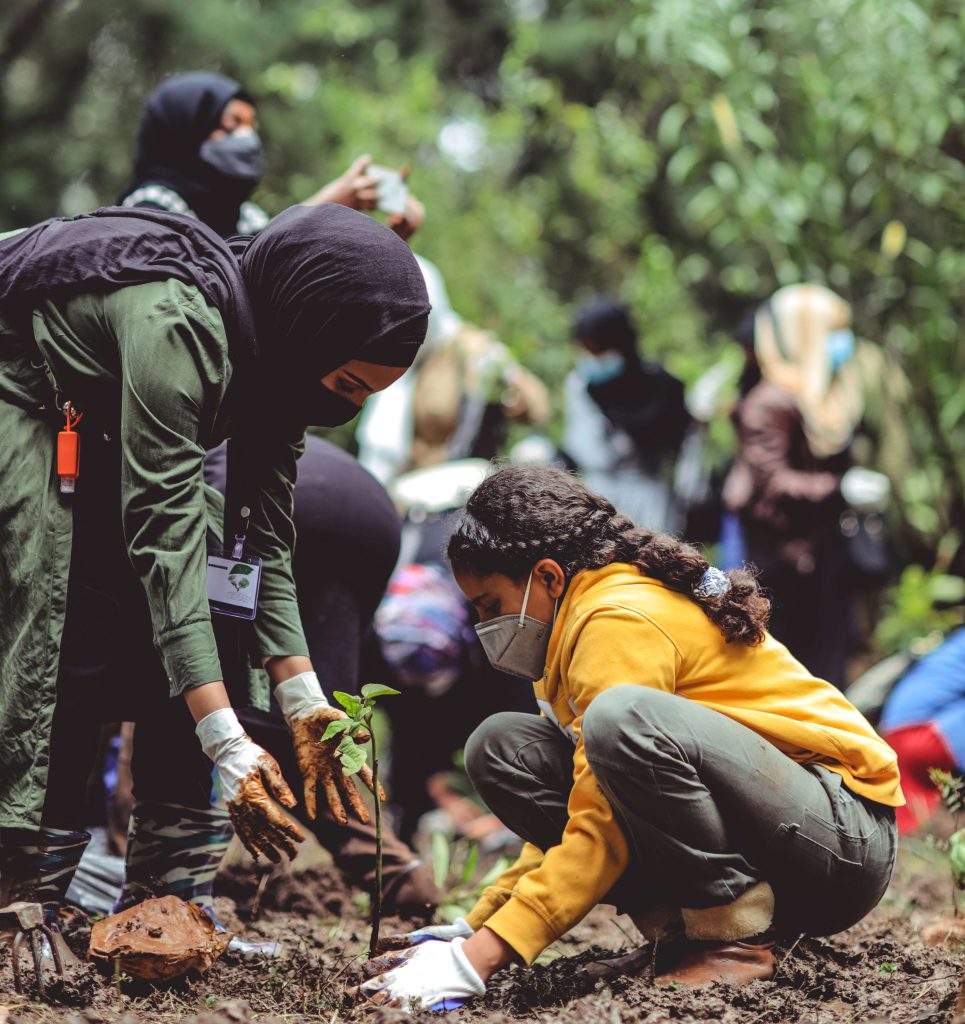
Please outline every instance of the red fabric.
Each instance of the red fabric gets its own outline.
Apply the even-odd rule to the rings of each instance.
[[[897,808],[896,815],[899,831],[904,834],[912,833],[930,817],[941,797],[928,775],[928,768],[936,768],[951,772],[956,771],[955,761],[944,738],[933,722],[927,722],[903,727],[884,733],[883,737],[897,753],[902,789],[907,801],[905,806]]]

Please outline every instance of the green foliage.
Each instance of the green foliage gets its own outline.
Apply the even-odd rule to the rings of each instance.
[[[431,834],[431,858],[434,882],[445,893],[437,911],[437,918],[450,924],[460,917],[465,917],[478,900],[483,890],[494,882],[513,862],[507,857],[497,857],[483,873],[479,875],[479,846],[477,840],[467,839],[454,840],[441,830]]]
[[[965,779],[936,768],[929,768],[929,777],[939,791],[944,805],[956,817],[965,811]],[[947,851],[953,884],[953,904],[958,913],[959,891],[965,891],[965,828],[961,828],[951,835],[947,843]]]
[[[948,574],[936,569],[927,570],[916,563],[905,568],[897,584],[889,590],[875,634],[876,645],[884,654],[911,649],[919,641],[934,634],[941,635],[950,631],[962,621],[961,609],[954,606],[965,598],[965,581],[962,577]]]
[[[345,734],[339,744],[337,750],[343,773],[347,776],[356,775],[366,762],[366,750],[355,741],[359,734],[370,730],[372,713],[379,698],[386,696],[399,695],[401,691],[379,684],[366,684],[361,689],[360,697],[341,691],[334,691],[333,696],[345,711],[347,717],[329,723],[320,741],[325,742],[340,734]]]
[[[274,213],[310,194],[365,151],[382,163],[412,165],[412,189],[428,201],[428,218],[414,245],[443,269],[455,308],[469,319],[495,329],[514,352],[555,387],[572,364],[567,324],[574,304],[594,289],[617,293],[633,308],[647,350],[690,383],[734,347],[731,332],[743,313],[782,285],[807,279],[826,283],[852,302],[870,384],[868,464],[886,470],[896,487],[895,534],[902,557],[932,570],[941,538],[958,547],[965,515],[965,350],[959,335],[965,315],[965,96],[961,87],[965,23],[953,0],[818,0],[809,4],[761,4],[748,0],[547,0],[543,3],[358,0],[207,0],[203,3],[12,0],[0,11],[1,230],[112,201],[128,179],[140,102],[166,73],[195,68],[219,69],[240,79],[257,98],[269,159],[257,200]]]

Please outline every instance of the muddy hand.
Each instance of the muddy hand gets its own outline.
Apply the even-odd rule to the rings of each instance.
[[[197,724],[196,731],[204,751],[216,765],[222,794],[226,801],[232,821],[240,839],[255,859],[262,853],[274,863],[280,862],[282,852],[292,859],[296,853],[296,845],[305,839],[299,828],[284,816],[275,801],[289,808],[294,807],[296,802],[274,758],[247,736],[232,709],[220,709],[208,715]]]
[[[346,992],[349,1000],[363,1004],[387,1005],[410,1011],[424,1009],[439,1012],[459,1008],[470,998],[483,995],[486,990],[485,984],[467,959],[462,949],[465,939],[460,937],[449,942],[431,941],[401,952],[376,958],[362,969],[368,980]]]
[[[320,784],[333,816],[340,825],[348,822],[346,803],[363,824],[369,821],[368,810],[353,779],[344,775],[337,751],[341,736],[323,742],[322,738],[329,724],[346,717],[344,711],[330,707],[313,672],[304,672],[277,685],[274,693],[290,728],[297,762],[304,781],[305,805],[309,818],[315,819],[317,810],[317,793]],[[366,764],[357,773],[371,792],[373,785],[371,769]],[[368,733],[361,733],[355,738],[360,744],[368,741]]]

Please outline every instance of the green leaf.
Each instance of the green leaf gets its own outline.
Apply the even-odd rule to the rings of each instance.
[[[471,842],[461,874],[461,881],[462,885],[467,886],[471,883],[478,864],[479,852],[479,847],[477,842]]]
[[[950,837],[950,843],[949,855],[954,881],[957,888],[965,890],[965,829],[960,829]]]
[[[442,889],[446,888],[451,860],[451,850],[449,837],[443,832],[437,831],[432,833],[431,841],[432,865],[434,880],[437,886]]]
[[[323,742],[333,738],[340,733],[348,731],[352,728],[354,722],[349,718],[344,718],[329,723],[322,737]]]
[[[366,762],[366,755],[364,749],[357,744],[349,737],[345,737],[339,745],[338,752],[342,767],[343,775],[350,776],[356,774]]]
[[[366,684],[361,687],[361,697],[367,701],[371,701],[383,696],[400,695],[401,691],[395,689],[381,684]]]
[[[358,697],[343,691],[334,691],[333,695],[335,699],[345,710],[348,715],[354,718],[358,717],[359,712],[362,708],[362,704]]]
[[[479,883],[480,890],[494,883],[512,864],[512,860],[506,857],[499,857]]]
[[[229,575],[248,575],[252,574],[254,570],[252,566],[247,565],[243,563],[237,563],[229,570]]]

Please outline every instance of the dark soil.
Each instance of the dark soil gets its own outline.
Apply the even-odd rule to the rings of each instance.
[[[658,1024],[695,1021],[747,1024],[843,1022],[847,1024],[948,1022],[963,967],[962,954],[922,945],[918,933],[925,924],[950,913],[950,882],[941,853],[922,841],[903,845],[893,884],[881,906],[855,928],[829,939],[806,939],[778,951],[780,968],[775,980],[737,988],[720,985],[697,991],[654,987],[647,975],[596,984],[586,978],[585,964],[634,945],[635,934],[628,920],[600,907],[529,969],[510,969],[494,978],[484,999],[448,1019],[476,1024],[505,1024],[522,1018],[546,1024]],[[49,1006],[18,997],[11,991],[9,957],[0,952],[0,1024],[287,1024],[303,1021],[315,1024],[408,1024],[417,1018],[386,1008],[369,1013],[342,1008],[342,990],[364,961],[368,935],[362,899],[345,887],[334,868],[318,864],[300,872],[274,872],[264,881],[248,868],[232,867],[221,876],[218,909],[226,923],[244,938],[282,941],[286,954],[281,959],[251,960],[229,952],[206,973],[159,988],[106,977],[89,968],[59,988],[60,998],[71,1005]],[[80,952],[89,929],[79,917],[70,923],[68,938]],[[385,934],[405,930],[405,921],[388,920]]]

